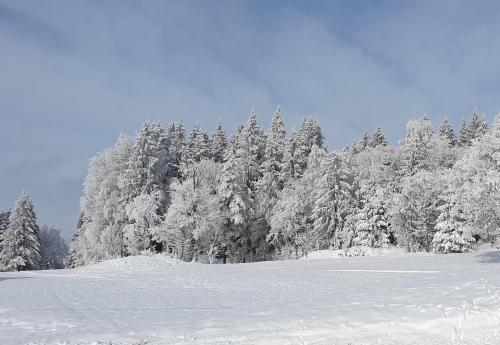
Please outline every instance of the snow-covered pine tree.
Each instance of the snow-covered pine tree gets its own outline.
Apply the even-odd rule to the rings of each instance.
[[[481,137],[477,140],[473,141],[471,146],[467,148],[461,158],[457,161],[453,167],[454,191],[458,196],[467,219],[468,225],[471,230],[471,234],[486,242],[494,243],[500,239],[500,214],[498,206],[500,201],[500,115],[497,115],[491,128]]]
[[[374,194],[366,195],[363,203],[363,207],[357,213],[354,217],[354,226],[356,235],[352,241],[353,246],[354,245],[373,247],[384,247],[389,245],[389,236],[388,232],[389,224],[386,207],[385,208],[384,194],[382,189],[377,189]]]
[[[439,166],[440,157],[438,157],[436,147],[437,143],[430,118],[425,115],[419,118],[410,120],[407,125],[407,135],[405,139],[400,145],[399,152],[400,172],[402,176],[411,176],[422,170],[431,170]]]
[[[358,151],[361,151],[365,149],[370,146],[370,141],[371,141],[369,136],[367,132],[364,132],[364,133],[361,139],[358,144]]]
[[[188,169],[190,165],[198,162],[202,159],[206,159],[210,158],[210,150],[208,137],[205,130],[196,123],[195,123],[187,141],[186,154],[184,161],[184,165],[183,169]]]
[[[454,146],[456,143],[456,139],[453,128],[450,123],[447,117],[444,117],[444,118],[439,128],[439,135],[442,139],[446,141],[446,143],[450,146]]]
[[[323,173],[321,169],[327,152],[324,148],[320,148],[314,145],[309,156],[307,169],[306,169],[302,178],[294,180],[291,184],[287,184],[281,193],[276,205],[272,212],[270,222],[271,228],[266,240],[274,247],[275,255],[279,258],[301,257],[311,251],[314,247],[312,230],[313,228],[312,213],[315,201],[315,190],[321,178]]]
[[[221,255],[225,264],[226,259],[237,262],[242,259],[245,255],[244,249],[237,242],[240,238],[241,229],[249,222],[249,203],[245,181],[244,167],[240,164],[241,158],[239,154],[239,137],[244,129],[240,127],[235,135],[230,138],[224,159],[221,175],[221,181],[218,188],[218,192],[223,206],[223,210],[226,219],[223,234],[223,240],[221,248]]]
[[[316,199],[311,216],[314,226],[313,231],[313,235],[316,241],[317,249],[321,249],[332,248],[337,249],[341,248],[345,239],[343,235],[345,217],[352,206],[352,177],[347,157],[340,153],[331,152],[327,154],[322,162],[321,169],[321,176],[316,186],[314,193]]]
[[[169,157],[169,169],[168,174],[170,178],[176,178],[180,177],[180,173],[181,165],[185,158],[186,152],[186,136],[184,126],[182,121],[178,120],[171,123],[168,130],[167,137],[167,142]]]
[[[461,120],[459,132],[458,143],[461,146],[466,146],[470,145],[471,141],[471,136],[469,130],[469,126],[467,125],[467,121],[464,119]]]
[[[124,174],[122,185],[124,192],[123,198],[129,201],[143,193],[147,194],[159,191],[164,192],[168,189],[169,179],[169,167],[168,138],[161,123],[146,122],[139,132],[132,151],[128,166]]]
[[[314,145],[320,148],[324,147],[324,139],[318,118],[315,116],[306,116],[297,129],[293,130],[286,143],[284,159],[284,170],[286,178],[290,183],[294,179],[302,177],[307,165],[309,155]]]
[[[484,115],[480,115],[478,108],[476,107],[473,111],[469,125],[468,130],[469,141],[482,137],[486,132],[487,130],[487,122]]]
[[[34,270],[39,268],[40,262],[40,245],[39,230],[32,201],[29,195],[23,191],[11,213],[8,228],[2,233],[2,250],[0,253],[0,267],[6,270],[11,271]]]
[[[227,142],[226,133],[221,120],[219,120],[217,126],[213,132],[211,136],[209,144],[210,152],[210,156],[214,161],[218,163],[222,163],[224,158],[224,153],[227,146]]]
[[[453,186],[449,186],[442,195],[443,204],[438,208],[440,212],[435,229],[437,230],[432,240],[433,251],[436,253],[459,253],[469,251],[474,240],[467,228],[467,220],[462,208],[456,198],[456,194],[451,190]]]
[[[221,180],[219,191],[227,216],[227,222],[228,228],[226,232],[228,246],[227,251],[231,261],[249,261],[261,259],[267,254],[267,245],[265,241],[266,231],[265,220],[258,217],[256,194],[258,183],[261,176],[261,165],[264,149],[263,133],[257,122],[256,116],[253,112],[244,127],[240,127],[236,135],[231,138],[226,154],[225,161],[223,165]]]
[[[384,146],[384,147],[388,145],[388,141],[385,135],[380,127],[379,127],[375,129],[370,140],[370,146],[373,147]]]
[[[3,232],[7,229],[9,222],[10,214],[10,210],[0,210],[0,251],[1,253],[2,245],[2,236]]]
[[[269,222],[272,210],[278,198],[280,192],[284,186],[284,178],[282,174],[283,166],[283,160],[285,149],[285,142],[286,138],[282,112],[279,106],[272,116],[271,128],[265,134],[265,146],[261,169],[262,178],[258,183],[257,189],[259,208],[259,213]]]
[[[165,213],[168,207],[169,199],[168,189],[170,184],[171,176],[170,168],[171,166],[168,143],[168,138],[161,123],[152,123],[146,122],[141,129],[134,145],[128,166],[121,179],[121,195],[122,207],[126,210],[128,217],[124,239],[128,253],[138,253],[146,249],[157,250],[157,244],[151,241],[151,230],[143,228],[145,223],[152,227],[157,225],[150,222],[144,222],[145,217],[149,219],[150,214],[146,215],[143,213],[145,205],[155,205],[155,211],[159,219]]]

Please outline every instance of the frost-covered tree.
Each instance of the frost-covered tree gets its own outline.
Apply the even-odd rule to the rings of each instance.
[[[139,214],[145,205],[155,203],[155,211],[158,218],[165,213],[168,207],[169,199],[168,190],[171,178],[171,165],[168,145],[169,139],[160,123],[152,123],[146,122],[141,129],[134,144],[128,166],[123,175],[120,182],[122,207],[127,211],[127,223],[125,233],[126,251],[131,254],[140,252],[147,249],[153,250],[157,249],[157,244],[151,241],[152,236],[149,228],[145,228],[144,223],[137,225],[138,221],[144,222],[143,215]]]
[[[435,165],[434,152],[435,154],[435,137],[433,132],[431,120],[426,116],[424,116],[419,118],[410,120],[407,125],[407,136],[400,146],[399,155],[400,153],[401,174],[404,176],[411,176],[422,170],[431,170]]]
[[[131,223],[126,225],[124,228],[124,238],[127,249],[130,254],[135,255],[147,250],[153,249],[152,240],[153,238],[152,229],[158,226],[163,220],[159,214],[159,210],[164,202],[164,194],[159,191],[151,194],[145,193],[141,194],[132,200],[126,207],[126,213]]]
[[[30,196],[23,191],[10,215],[9,224],[7,228],[2,234],[2,249],[0,253],[0,267],[9,271],[13,271],[34,270],[39,268],[40,264],[40,243],[39,230],[33,204]]]
[[[210,156],[214,161],[218,163],[222,163],[224,158],[224,154],[227,146],[227,140],[226,133],[221,120],[220,119],[217,125],[211,136],[209,144],[210,152]]]
[[[487,128],[487,122],[485,118],[485,116],[480,114],[478,109],[474,108],[469,125],[468,130],[468,137],[469,141],[482,137],[486,132]]]
[[[325,155],[320,168],[321,175],[314,192],[315,198],[315,202],[312,213],[313,229],[313,234],[317,244],[318,249],[332,248],[336,249],[341,248],[345,241],[345,237],[343,232],[345,219],[352,205],[352,190],[351,186],[352,178],[348,158],[345,154],[331,152]]]
[[[444,117],[444,118],[439,128],[439,136],[448,143],[449,146],[454,146],[456,143],[456,139],[453,128],[450,123],[447,117]]]
[[[222,249],[221,245],[223,241],[222,234],[224,220],[219,199],[216,191],[219,184],[221,170],[220,163],[204,159],[199,162],[193,164],[187,172],[186,178],[182,181],[177,181],[172,184],[172,202],[163,222],[154,231],[155,235],[171,253],[186,261],[198,261],[201,256],[207,256],[211,264]]]
[[[402,180],[402,188],[400,193],[396,195],[392,213],[392,218],[391,222],[396,230],[395,234],[399,245],[405,247],[410,251],[431,250],[432,239],[436,231],[435,228],[438,216],[439,197],[444,189],[443,173],[436,171],[432,172],[424,171],[419,171],[415,175],[407,177]]]
[[[256,192],[261,173],[261,166],[264,150],[263,132],[257,122],[256,116],[252,113],[247,122],[230,141],[223,166],[219,191],[227,218],[227,229],[225,233],[228,238],[226,242],[228,245],[227,252],[232,261],[249,261],[261,259],[267,254],[268,249],[265,239],[267,228],[264,219],[258,217]]]
[[[121,184],[122,174],[128,167],[134,144],[133,140],[128,136],[121,134],[114,146],[95,156],[89,162],[88,172],[83,185],[83,193],[80,201],[81,213],[77,234],[70,244],[70,255],[74,264],[78,262],[82,264],[95,262],[103,259],[124,256],[126,251],[123,236],[123,227],[127,222],[127,218],[122,200],[123,191],[121,186],[127,186],[126,182]]]
[[[358,151],[361,151],[365,149],[370,146],[371,141],[370,137],[367,132],[364,132],[364,133],[361,139],[358,144]]]
[[[370,140],[370,146],[372,147],[385,146],[389,145],[386,137],[381,128],[376,128],[372,135],[372,136]]]
[[[9,222],[10,214],[10,210],[0,210],[0,251],[1,253],[2,245],[2,236],[3,232],[7,229]]]
[[[294,178],[301,178],[307,166],[308,158],[313,146],[316,146],[320,148],[324,147],[324,139],[318,118],[314,116],[307,116],[296,130],[293,131],[287,141],[285,150],[284,161],[284,169],[287,179],[291,182]]]
[[[173,178],[180,177],[180,173],[181,165],[185,158],[186,152],[186,136],[184,127],[183,123],[180,119],[179,121],[175,121],[170,124],[167,135],[167,142],[169,158],[169,166],[168,177]]]
[[[471,229],[471,234],[480,238],[484,241],[493,242],[497,240],[500,234],[500,207],[500,167],[500,117],[498,114],[492,126],[483,136],[478,139],[473,141],[471,145],[453,167],[452,173],[454,193],[458,194],[463,206],[463,211],[466,216],[469,228]]]
[[[265,217],[269,223],[271,213],[280,193],[284,186],[284,177],[282,173],[283,167],[283,160],[285,149],[285,128],[283,120],[283,115],[278,107],[272,118],[271,126],[270,130],[265,133],[265,147],[261,167],[261,173],[262,177],[258,183],[257,189],[259,208],[259,213]]]
[[[270,221],[270,231],[267,236],[267,240],[274,248],[276,256],[280,258],[300,257],[309,253],[318,242],[314,240],[312,215],[315,201],[315,191],[318,184],[323,175],[321,169],[327,154],[325,149],[313,145],[308,161],[308,167],[305,171],[303,177],[294,181],[283,189],[275,207],[272,211]]]
[[[459,130],[458,144],[461,146],[467,146],[471,144],[471,138],[470,134],[469,127],[466,120],[462,119]]]
[[[442,196],[443,204],[439,206],[440,215],[439,216],[435,228],[437,231],[434,235],[432,242],[433,251],[437,253],[459,253],[469,251],[474,240],[470,234],[470,230],[467,226],[467,218],[461,205],[461,201],[457,198],[457,194],[453,190],[453,186],[449,185]]]
[[[384,197],[384,193],[382,189],[377,189],[374,194],[367,196],[363,203],[362,208],[355,214],[353,219],[355,232],[356,236],[352,239],[352,244],[356,245],[372,247],[384,247],[389,245],[389,222]]]
[[[146,122],[139,132],[134,144],[127,168],[122,176],[121,185],[123,199],[127,202],[142,194],[149,194],[157,192],[164,193],[168,188],[169,182],[169,169],[170,165],[168,147],[168,138],[161,123],[154,123]]]
[[[64,261],[68,251],[68,248],[65,242],[61,236],[60,231],[54,227],[43,224],[40,227],[40,257],[41,255],[40,264],[40,269],[59,269],[64,267]]]
[[[187,141],[186,154],[184,161],[184,169],[188,169],[190,165],[200,161],[202,159],[208,159],[210,156],[210,150],[208,137],[205,130],[196,123],[195,123]]]

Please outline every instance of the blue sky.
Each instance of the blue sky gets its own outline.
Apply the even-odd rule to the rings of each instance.
[[[340,148],[380,125],[393,143],[403,136],[407,120],[425,113],[431,115],[436,126],[445,114],[456,124],[476,106],[491,119],[500,109],[500,2],[496,1],[232,1],[0,1],[0,158],[0,208],[10,207],[23,189],[32,192],[39,220],[62,228],[68,238],[72,233],[77,220],[81,187],[89,157],[113,144],[120,130],[133,135],[145,120],[162,120],[165,124],[182,116],[188,128],[196,120],[210,131],[220,117],[230,131],[245,120],[254,106],[262,125],[268,126],[273,109],[280,103],[289,129],[296,126],[305,114],[316,114],[320,119],[330,148]]]

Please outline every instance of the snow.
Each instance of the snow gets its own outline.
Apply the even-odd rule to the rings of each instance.
[[[318,259],[337,258],[347,257],[362,256],[370,256],[389,255],[393,255],[406,254],[407,250],[403,248],[395,247],[387,247],[375,248],[364,246],[356,246],[343,250],[319,250],[311,252],[307,256],[302,258],[304,260]]]
[[[186,263],[161,255],[131,257],[113,260],[77,269],[63,270],[0,273],[0,345],[35,344],[124,344],[268,344],[381,344],[426,345],[459,344],[484,345],[500,343],[500,251],[445,255],[389,253],[382,255],[220,265]]]

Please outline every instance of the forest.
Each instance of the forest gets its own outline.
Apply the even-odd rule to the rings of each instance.
[[[396,145],[389,145],[381,127],[339,150],[327,149],[318,117],[306,116],[298,127],[286,134],[283,114],[279,108],[273,113],[269,129],[262,128],[254,113],[229,136],[220,120],[210,135],[196,123],[188,133],[180,119],[166,126],[159,122],[146,122],[134,137],[120,134],[115,144],[90,160],[80,202],[80,217],[65,261],[66,267],[75,267],[118,257],[163,252],[185,261],[216,263],[235,263],[300,258],[315,250],[398,246],[413,252],[457,253],[469,251],[481,244],[498,245],[500,222],[500,115],[489,127],[485,116],[475,109],[467,122],[464,118],[456,131],[446,117],[435,129],[428,115],[412,119],[407,123],[406,134]],[[7,271],[48,267],[40,253],[41,233],[28,194],[23,194],[12,211],[2,213],[0,220],[0,264]],[[53,267],[62,265],[59,258]]]

